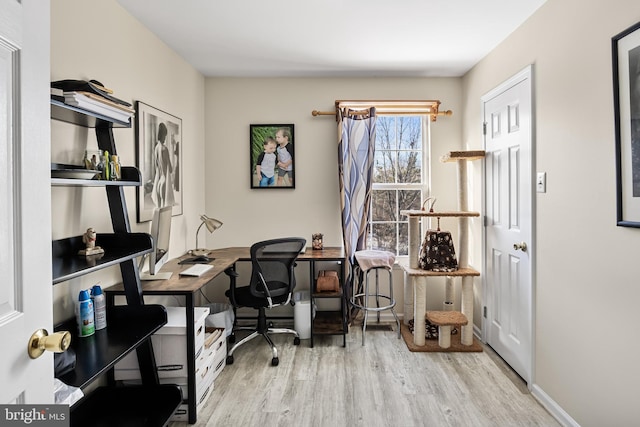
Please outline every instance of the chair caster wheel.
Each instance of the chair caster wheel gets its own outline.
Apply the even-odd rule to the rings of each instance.
[[[294,345],[299,345],[300,343],[301,342],[299,337],[295,337],[294,340]]]
[[[226,361],[226,365],[232,365],[234,363],[234,359],[233,355],[229,355],[228,357],[227,355]]]
[[[236,340],[235,334],[230,334],[228,338],[228,343],[233,344],[237,341]]]
[[[272,366],[278,366],[279,362],[279,358],[278,357],[274,357],[273,359],[272,357],[272,363],[271,361]]]

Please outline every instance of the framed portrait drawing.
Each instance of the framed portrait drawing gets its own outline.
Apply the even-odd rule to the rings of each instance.
[[[155,207],[173,206],[172,216],[183,214],[182,201],[182,119],[141,102],[136,101],[136,131],[137,163],[142,179],[142,186],[137,188],[137,222],[151,221]]]
[[[617,210],[617,226],[640,227],[640,21],[612,38],[615,130],[616,158]]]
[[[250,181],[252,189],[295,188],[294,124],[250,124]]]

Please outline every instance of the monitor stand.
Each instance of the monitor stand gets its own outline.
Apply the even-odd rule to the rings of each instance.
[[[158,273],[154,274],[156,275],[151,275],[148,273],[141,273],[140,276],[140,280],[144,281],[161,280],[167,280],[171,278],[173,274],[172,272],[162,272]]]

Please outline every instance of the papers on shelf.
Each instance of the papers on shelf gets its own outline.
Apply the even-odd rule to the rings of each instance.
[[[112,95],[113,93],[112,89],[105,88],[102,84],[95,80],[88,80],[90,81],[66,79],[68,80],[51,81],[51,87],[61,89],[65,92],[70,92],[74,91],[79,92],[88,92],[99,96],[103,99],[106,99],[111,101],[131,108],[133,105]]]
[[[116,103],[100,96],[86,92],[76,91],[72,91],[68,92],[64,92],[64,103],[89,111],[106,116],[113,119],[128,123],[135,112],[135,110],[124,105]]]
[[[61,102],[64,102],[64,93],[62,89],[54,88],[53,87],[49,90],[51,90],[51,98]]]
[[[66,92],[69,93],[75,93],[79,95],[82,95],[89,98],[89,101],[96,101],[102,103],[100,104],[105,104],[114,108],[133,114],[136,111],[132,107],[117,103],[98,95],[89,92],[79,91],[74,92]]]

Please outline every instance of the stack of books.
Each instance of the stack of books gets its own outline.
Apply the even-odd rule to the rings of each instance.
[[[116,98],[112,95],[113,91],[103,86],[96,81],[70,80],[62,80],[51,83],[51,97],[66,104],[108,117],[112,119],[127,123],[130,123],[135,111],[130,103]]]

